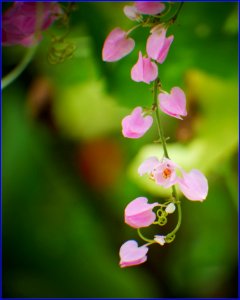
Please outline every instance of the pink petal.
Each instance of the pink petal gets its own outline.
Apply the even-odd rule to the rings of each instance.
[[[125,209],[125,222],[132,227],[135,228],[147,227],[153,223],[156,217],[155,213],[151,211],[153,208],[158,205],[158,203],[148,204],[148,199],[144,197],[139,197],[129,203]]]
[[[146,261],[147,260],[147,256],[146,255],[148,251],[148,248],[144,245],[140,247],[139,248],[137,242],[133,240],[130,240],[126,242],[121,246],[119,254],[120,254],[120,265],[123,269],[123,267],[127,267],[135,265],[138,265]]]
[[[138,12],[135,6],[129,6],[127,5],[126,7],[125,5],[123,10],[125,15],[131,20],[136,20],[139,16]]]
[[[159,164],[159,159],[158,161],[157,157],[151,157],[147,159],[139,166],[138,171],[139,175],[141,176],[147,173],[148,174],[150,174],[155,166]]]
[[[159,2],[152,2],[144,1],[142,2],[138,1],[134,3],[134,4],[138,11],[143,14],[154,15],[161,13],[165,8],[165,5],[163,3]]]
[[[31,35],[25,38],[20,41],[19,40],[19,44],[20,44],[26,47],[30,47],[35,45],[42,39],[42,35],[38,35],[38,37],[34,34],[32,35]]]
[[[169,50],[170,47],[174,39],[174,36],[172,35],[170,36],[169,37],[165,39],[164,44],[161,50],[161,54],[160,52],[159,55],[157,59],[157,62],[161,64],[164,62],[168,54]]]
[[[208,193],[208,182],[205,176],[198,170],[193,169],[188,173],[183,172],[183,178],[178,180],[179,186],[184,196],[190,200],[197,201],[204,201]]]
[[[156,166],[155,167],[153,171],[152,170],[153,177],[155,180],[156,184],[163,186],[164,188],[168,188],[175,184],[176,184],[177,180],[176,169],[178,166],[173,162],[169,159],[165,158]],[[169,177],[165,178],[164,175],[164,171],[167,169],[169,172]]]
[[[102,53],[102,57],[103,61],[111,62],[119,60],[123,57],[129,54],[133,49],[135,45],[135,43],[133,39],[127,37],[127,33],[121,29],[119,28],[115,28],[110,32],[105,41],[103,46]]]
[[[137,82],[144,82],[148,84],[152,81],[156,79],[158,75],[158,70],[157,65],[153,62],[151,62],[150,58],[143,58],[142,55],[141,50],[139,53],[139,57],[137,62],[133,67],[131,71],[131,79]]]
[[[125,117],[122,121],[122,132],[124,137],[131,138],[138,138],[144,135],[148,130],[151,126],[153,122],[153,120],[151,116],[147,116],[143,117],[142,114],[142,108],[140,107],[136,107],[132,112],[131,114]]]
[[[166,37],[166,29],[160,26],[156,26],[156,29],[153,29],[151,34],[148,39],[146,48],[148,56],[157,61],[157,62],[162,64],[165,60],[172,42],[173,42],[174,36],[172,35],[167,38]]]
[[[175,87],[171,89],[171,93],[169,94],[164,93],[160,93],[158,97],[159,101],[160,109],[165,113],[173,117],[180,119],[182,119],[181,115],[182,116],[186,116],[187,115],[186,106],[186,98],[184,92],[180,89],[181,88]]]
[[[36,22],[38,10],[38,3],[34,2],[15,2],[4,14],[2,20],[2,34],[3,38],[2,43],[4,46],[19,45],[27,46],[32,46],[41,40],[41,31],[46,29],[58,18],[61,13],[63,13],[58,3],[48,3],[42,2],[40,7],[41,13],[39,16],[39,28],[36,28]],[[35,33],[37,33],[39,37],[34,37]]]
[[[148,38],[146,48],[147,53],[149,57],[155,60],[157,60],[162,49],[165,41],[166,33],[166,29],[162,28],[161,29],[153,32]]]

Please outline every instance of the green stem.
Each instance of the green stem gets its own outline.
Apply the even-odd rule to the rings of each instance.
[[[5,88],[15,80],[25,69],[32,59],[33,55],[34,56],[37,46],[35,46],[30,48],[29,48],[22,60],[12,71],[2,78],[1,84],[1,88],[2,90]]]
[[[139,24],[133,27],[127,31],[127,36],[131,34],[133,31],[143,25],[141,24]]]
[[[185,2],[181,2],[176,13],[172,19],[172,23],[174,23],[175,22],[177,18],[184,3]]]
[[[163,130],[159,113],[158,103],[157,100],[158,86],[160,82],[157,78],[154,82],[154,91],[153,89],[154,97],[154,101],[153,105],[155,110],[155,114],[157,123],[158,131],[161,142],[163,146],[164,156],[169,159],[170,159],[168,154],[166,142],[166,139],[165,139]],[[178,197],[175,185],[173,185],[172,188],[172,195],[175,199],[177,205],[178,213],[178,222],[176,226],[173,230],[173,231],[168,234],[168,235],[172,235],[176,233],[178,230],[181,224],[182,216],[181,208],[181,204]]]
[[[158,104],[157,100],[157,96],[159,80],[157,78],[154,82],[154,103],[155,115],[157,123],[158,126],[157,126],[160,139],[162,143],[164,152],[164,156],[167,158],[169,158],[168,151],[167,152],[166,142],[164,136],[163,128],[161,124],[161,120],[160,120]]]
[[[152,240],[151,240],[143,236],[140,230],[140,228],[137,229],[138,234],[140,237],[142,239],[147,242],[152,244],[153,243],[156,241]]]

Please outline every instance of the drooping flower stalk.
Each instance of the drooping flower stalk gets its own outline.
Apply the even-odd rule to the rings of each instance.
[[[110,55],[114,56],[114,60],[118,60],[131,52],[129,49],[129,40],[133,45],[133,40],[128,37],[131,32],[140,27],[150,27],[150,34],[147,40],[146,48],[147,56],[140,51],[137,63],[133,66],[130,74],[132,79],[137,82],[153,83],[153,99],[152,108],[144,110],[139,106],[134,109],[131,114],[125,117],[122,121],[122,132],[124,137],[134,139],[142,137],[150,129],[153,120],[151,116],[154,113],[159,137],[158,141],[162,144],[163,150],[163,156],[161,160],[156,157],[150,157],[143,162],[138,169],[138,174],[141,176],[146,175],[158,185],[164,188],[172,188],[171,196],[162,203],[148,203],[148,199],[144,197],[139,197],[130,202],[125,210],[125,223],[136,229],[139,236],[146,244],[139,247],[136,241],[129,241],[123,244],[120,250],[120,267],[126,267],[140,264],[146,261],[147,247],[155,243],[163,246],[167,243],[171,243],[175,238],[175,234],[179,230],[182,219],[181,203],[178,196],[176,186],[177,185],[186,198],[192,201],[201,201],[205,200],[208,192],[208,183],[206,177],[198,170],[193,169],[188,172],[171,160],[169,156],[160,114],[160,110],[169,116],[182,120],[182,117],[187,116],[186,103],[186,97],[184,91],[178,87],[173,87],[169,93],[163,90],[158,75],[158,64],[162,64],[166,59],[174,38],[173,34],[167,37],[167,28],[176,21],[183,4],[181,2],[175,13],[167,21],[163,21],[162,17],[170,13],[171,2],[166,9],[165,4],[158,2],[145,2],[137,3],[132,6],[125,7],[124,13],[129,18],[140,23],[128,31],[126,35],[124,34],[119,41],[123,47],[117,47],[117,53],[108,43],[109,36],[105,41],[104,48],[108,50]],[[178,219],[175,228],[165,236],[161,235],[155,235],[153,239],[149,239],[142,234],[141,229],[153,225],[164,226],[167,222],[168,215],[174,213],[177,208]],[[146,17],[142,15],[149,15]]]
[[[18,77],[25,69],[31,61],[36,51],[37,47],[38,46],[34,46],[28,49],[27,49],[26,53],[22,60],[20,62],[12,71],[2,78],[1,83],[1,88],[2,90],[8,86],[10,84],[16,79],[18,78]]]

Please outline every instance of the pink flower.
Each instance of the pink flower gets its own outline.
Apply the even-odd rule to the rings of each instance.
[[[165,4],[164,4],[160,2],[156,2],[140,1],[142,2],[138,1],[134,3],[135,6],[138,11],[139,12],[143,14],[151,15],[155,15],[161,13],[165,8]]]
[[[125,209],[125,223],[134,228],[136,228],[147,227],[153,223],[156,217],[155,213],[151,210],[155,207],[158,206],[158,203],[148,204],[148,199],[144,197],[139,197],[129,203]]]
[[[39,3],[35,2],[15,2],[4,14],[2,20],[2,42],[3,46],[21,45],[27,47],[32,46],[37,43],[41,40],[41,31],[45,30],[63,13],[60,7],[57,3],[52,2],[43,2]]]
[[[126,242],[121,246],[119,254],[120,254],[120,266],[121,268],[125,267],[129,267],[134,265],[138,265],[145,262],[147,260],[147,256],[146,255],[148,251],[148,249],[145,245],[138,247],[138,245],[136,241],[134,240],[130,240]]]
[[[179,180],[179,186],[184,196],[190,200],[195,201],[201,201],[205,200],[208,193],[208,183],[206,177],[199,171],[194,169],[189,172],[190,173],[183,172],[183,178]]]
[[[176,170],[175,170],[177,166],[170,160],[166,158],[162,159],[162,161],[160,161],[155,157],[150,157],[142,163],[138,169],[138,172],[141,176],[147,173],[150,177],[152,179],[156,182],[156,184],[160,185],[166,188],[167,188],[175,184],[176,184],[177,180]]]
[[[170,47],[172,42],[173,42],[174,36],[172,35],[167,38],[166,37],[166,29],[161,26],[163,25],[159,25],[152,29],[152,34],[148,37],[146,48],[148,56],[156,61],[161,64],[164,62],[167,56]]]
[[[131,71],[131,79],[137,82],[144,82],[148,84],[152,81],[156,79],[158,75],[158,70],[157,65],[153,62],[151,62],[150,58],[148,58],[142,57],[142,54],[140,50],[139,55],[139,57],[137,62],[133,67]]]
[[[208,183],[206,177],[198,170],[193,169],[189,173],[185,172],[182,168],[168,159],[164,158],[160,161],[155,157],[150,157],[141,164],[138,169],[138,172],[140,176],[147,174],[158,184],[166,188],[178,183],[180,189],[186,198],[193,201],[201,201],[205,200],[208,193]],[[175,172],[178,171],[179,175]]]
[[[140,15],[139,14],[139,13],[134,5],[132,6],[127,6],[129,5],[123,7],[125,8],[123,9],[124,13],[130,20],[134,20],[138,19]]]
[[[109,62],[113,62],[119,60],[130,53],[133,49],[135,45],[135,43],[133,39],[128,37],[126,32],[119,28],[115,28],[110,32],[105,41],[103,46],[102,53],[102,57],[103,61]]]
[[[159,101],[160,109],[165,113],[173,117],[180,119],[182,119],[181,115],[182,116],[186,116],[187,115],[186,106],[186,98],[184,92],[178,87],[174,87],[173,89],[172,87],[170,94],[164,93],[160,93],[158,97]]]
[[[153,118],[150,116],[143,116],[142,109],[141,107],[136,107],[132,112],[131,114],[125,117],[122,121],[122,133],[124,137],[131,138],[138,138],[142,137],[151,126],[153,122]]]

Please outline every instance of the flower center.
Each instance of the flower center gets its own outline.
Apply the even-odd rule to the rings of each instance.
[[[166,179],[170,177],[171,175],[171,170],[168,168],[167,168],[163,170],[162,175],[164,179]]]

